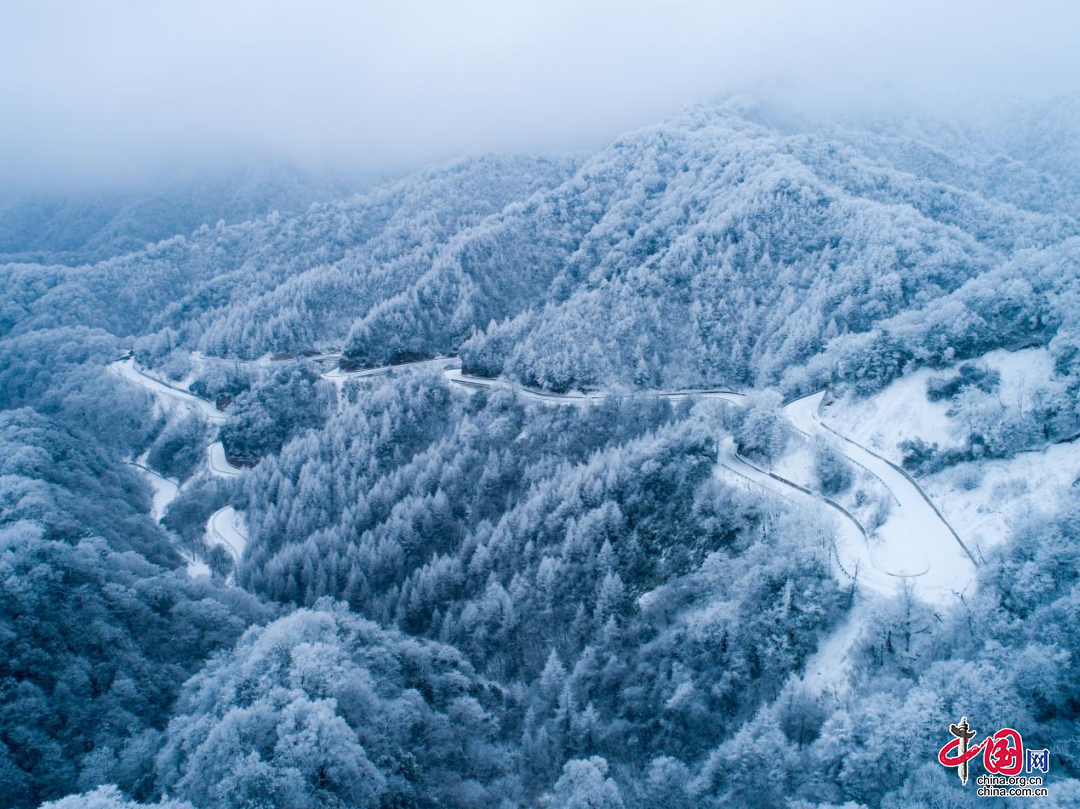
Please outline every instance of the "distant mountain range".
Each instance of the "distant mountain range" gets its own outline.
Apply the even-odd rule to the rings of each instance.
[[[341,345],[348,359],[361,364],[459,352],[469,369],[483,374],[505,374],[546,389],[759,384],[780,381],[788,368],[825,355],[834,366],[857,346],[859,376],[881,358],[866,356],[866,344],[892,340],[890,320],[906,312],[931,312],[935,301],[973,298],[964,286],[995,271],[995,283],[1036,266],[1074,265],[1080,212],[1076,165],[1077,100],[1068,98],[1014,114],[1007,123],[967,128],[925,120],[824,122],[792,117],[745,99],[687,110],[662,124],[630,133],[592,155],[559,158],[476,156],[416,174],[370,193],[326,201],[335,189],[290,175],[241,176],[196,192],[183,187],[138,200],[13,207],[0,218],[0,242],[9,253],[47,243],[72,247],[47,263],[8,267],[0,330],[22,330],[74,322],[143,337],[143,352],[160,355],[163,343],[241,358]],[[884,381],[927,347],[925,334],[884,362],[898,368],[870,373]],[[74,255],[97,257],[139,248],[78,269],[61,266]],[[1017,337],[1010,333],[993,336],[980,352]],[[1035,329],[1047,343],[1056,331],[1044,321]]]

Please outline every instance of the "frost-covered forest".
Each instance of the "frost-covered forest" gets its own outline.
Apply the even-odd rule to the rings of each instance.
[[[592,151],[556,156],[476,154],[392,180],[333,180],[277,169],[173,185],[144,196],[10,200],[0,215],[0,806],[22,807],[510,807],[960,806],[981,801],[936,759],[949,725],[965,714],[981,732],[1012,726],[1053,756],[1048,779],[1055,806],[1080,803],[1080,460],[1073,443],[1080,435],[1080,100],[1065,96],[974,125],[928,117],[800,117],[745,98],[691,108]],[[928,555],[928,572],[890,567],[921,528],[890,480],[823,433],[810,439],[790,403],[822,388],[835,424],[874,447],[937,512],[962,577],[930,586],[941,557]],[[1065,484],[1021,497],[992,539],[955,519],[958,499],[976,503],[985,470],[1054,451]],[[886,401],[901,397],[911,431],[893,435]],[[1019,384],[1004,356],[1041,357]],[[935,415],[939,430],[924,430],[911,413]]]

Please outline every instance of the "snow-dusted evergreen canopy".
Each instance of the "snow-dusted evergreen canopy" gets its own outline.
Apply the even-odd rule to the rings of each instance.
[[[1080,160],[1075,99],[1019,110],[1003,123],[976,128],[922,119],[817,120],[740,99],[691,109],[586,155],[467,157],[352,196],[293,175],[160,190],[146,198],[23,202],[0,210],[0,802],[3,806],[111,807],[673,807],[960,804],[971,795],[935,758],[948,725],[966,714],[984,732],[1012,726],[1052,752],[1051,778],[1060,806],[1077,800],[1080,713],[1076,441],[1080,428]]]

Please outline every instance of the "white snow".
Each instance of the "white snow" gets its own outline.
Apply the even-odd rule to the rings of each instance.
[[[895,381],[882,391],[870,397],[861,399],[849,396],[830,404],[828,411],[829,424],[846,436],[897,462],[901,459],[897,444],[904,439],[920,438],[929,443],[936,443],[943,448],[957,443],[950,420],[947,414],[949,402],[930,402],[926,396],[928,378],[939,373],[926,369],[920,369]]]
[[[121,376],[132,381],[153,393],[184,405],[195,410],[212,422],[217,423],[225,420],[226,415],[220,411],[210,402],[188,392],[164,383],[144,373],[136,367],[133,358],[129,358],[112,363],[109,367]]]
[[[555,405],[586,404],[600,403],[613,394],[609,391],[599,392],[572,391],[565,393],[555,393],[527,387],[501,378],[495,379],[465,375],[459,367],[444,368],[443,374],[447,381],[468,392],[483,389],[499,389],[512,391],[521,399]],[[652,396],[677,401],[690,397],[705,399],[716,399],[742,405],[743,394],[724,390],[674,390],[672,391],[639,391],[625,395],[632,396]]]
[[[974,576],[974,565],[949,528],[912,481],[881,458],[852,442],[845,440],[836,446],[849,458],[865,467],[883,481],[897,499],[890,517],[877,533],[879,540],[871,543],[874,566],[897,576],[911,576],[916,594],[930,603],[949,603],[969,586]],[[817,412],[824,395],[823,391],[795,401],[785,407],[785,411],[796,428],[809,435],[831,435],[818,417]]]
[[[208,578],[212,575],[209,567],[206,563],[188,554],[181,554],[187,563],[186,568],[186,574],[191,579],[203,577]]]
[[[970,548],[985,551],[1004,540],[1017,519],[1038,509],[1041,504],[1059,502],[1063,494],[1080,476],[1080,440],[1054,445],[1039,451],[1021,453],[1010,459],[984,460],[962,464],[927,477],[922,481],[925,488]]]
[[[243,516],[231,506],[226,506],[212,514],[207,523],[206,536],[206,541],[209,546],[219,545],[225,547],[233,557],[235,562],[239,562],[247,545],[246,527],[243,520]]]
[[[155,521],[160,521],[167,507],[178,496],[180,485],[175,481],[165,477],[145,467],[139,466],[140,470],[153,489],[153,495],[151,513]]]
[[[1026,408],[1030,405],[1026,398],[1030,392],[1041,384],[1045,384],[1052,378],[1054,370],[1054,361],[1046,348],[1031,348],[1018,351],[997,350],[984,355],[978,360],[1001,373],[1001,382],[997,394],[1001,401],[1008,406]]]
[[[789,443],[786,452],[775,460],[771,466],[770,470],[807,488],[815,489],[817,482],[816,474],[814,470],[815,463],[813,451],[808,440],[800,435],[794,437]]]
[[[828,416],[830,425],[847,436],[896,462],[901,458],[898,444],[905,439],[921,439],[927,443],[936,443],[943,448],[960,445],[961,439],[958,427],[947,414],[951,403],[947,401],[931,402],[927,397],[927,383],[931,377],[947,374],[956,369],[932,369],[922,368],[898,379],[877,394],[861,399],[849,395],[829,405]],[[1030,348],[1017,351],[997,350],[971,361],[997,370],[1001,375],[1001,383],[996,395],[1007,406],[1027,407],[1027,398],[1035,387],[1051,379],[1053,372],[1053,360],[1046,348]]]
[[[887,595],[895,593],[898,580],[891,572],[878,566],[873,559],[859,524],[815,495],[806,493],[792,485],[775,479],[737,455],[734,439],[729,436],[722,439],[719,449],[719,468],[726,469],[748,482],[770,491],[793,502],[804,504],[829,514],[836,520],[835,549],[839,565],[837,576],[842,583],[850,583],[850,577],[858,571],[858,583],[862,586]]]
[[[210,444],[207,449],[207,461],[208,467],[213,474],[220,477],[236,477],[241,475],[241,470],[229,463],[223,445],[221,441],[217,441]]]
[[[807,684],[815,694],[830,694],[838,696],[843,692],[851,668],[850,651],[866,622],[868,594],[857,595],[855,602],[837,627],[823,639],[815,653],[807,659],[803,672],[803,682]]]

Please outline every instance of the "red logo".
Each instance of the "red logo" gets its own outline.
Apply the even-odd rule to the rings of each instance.
[[[1000,730],[984,742],[984,766],[989,773],[1011,776],[1019,775],[1023,766],[1023,745],[1021,736],[1015,729],[1005,728]]]

